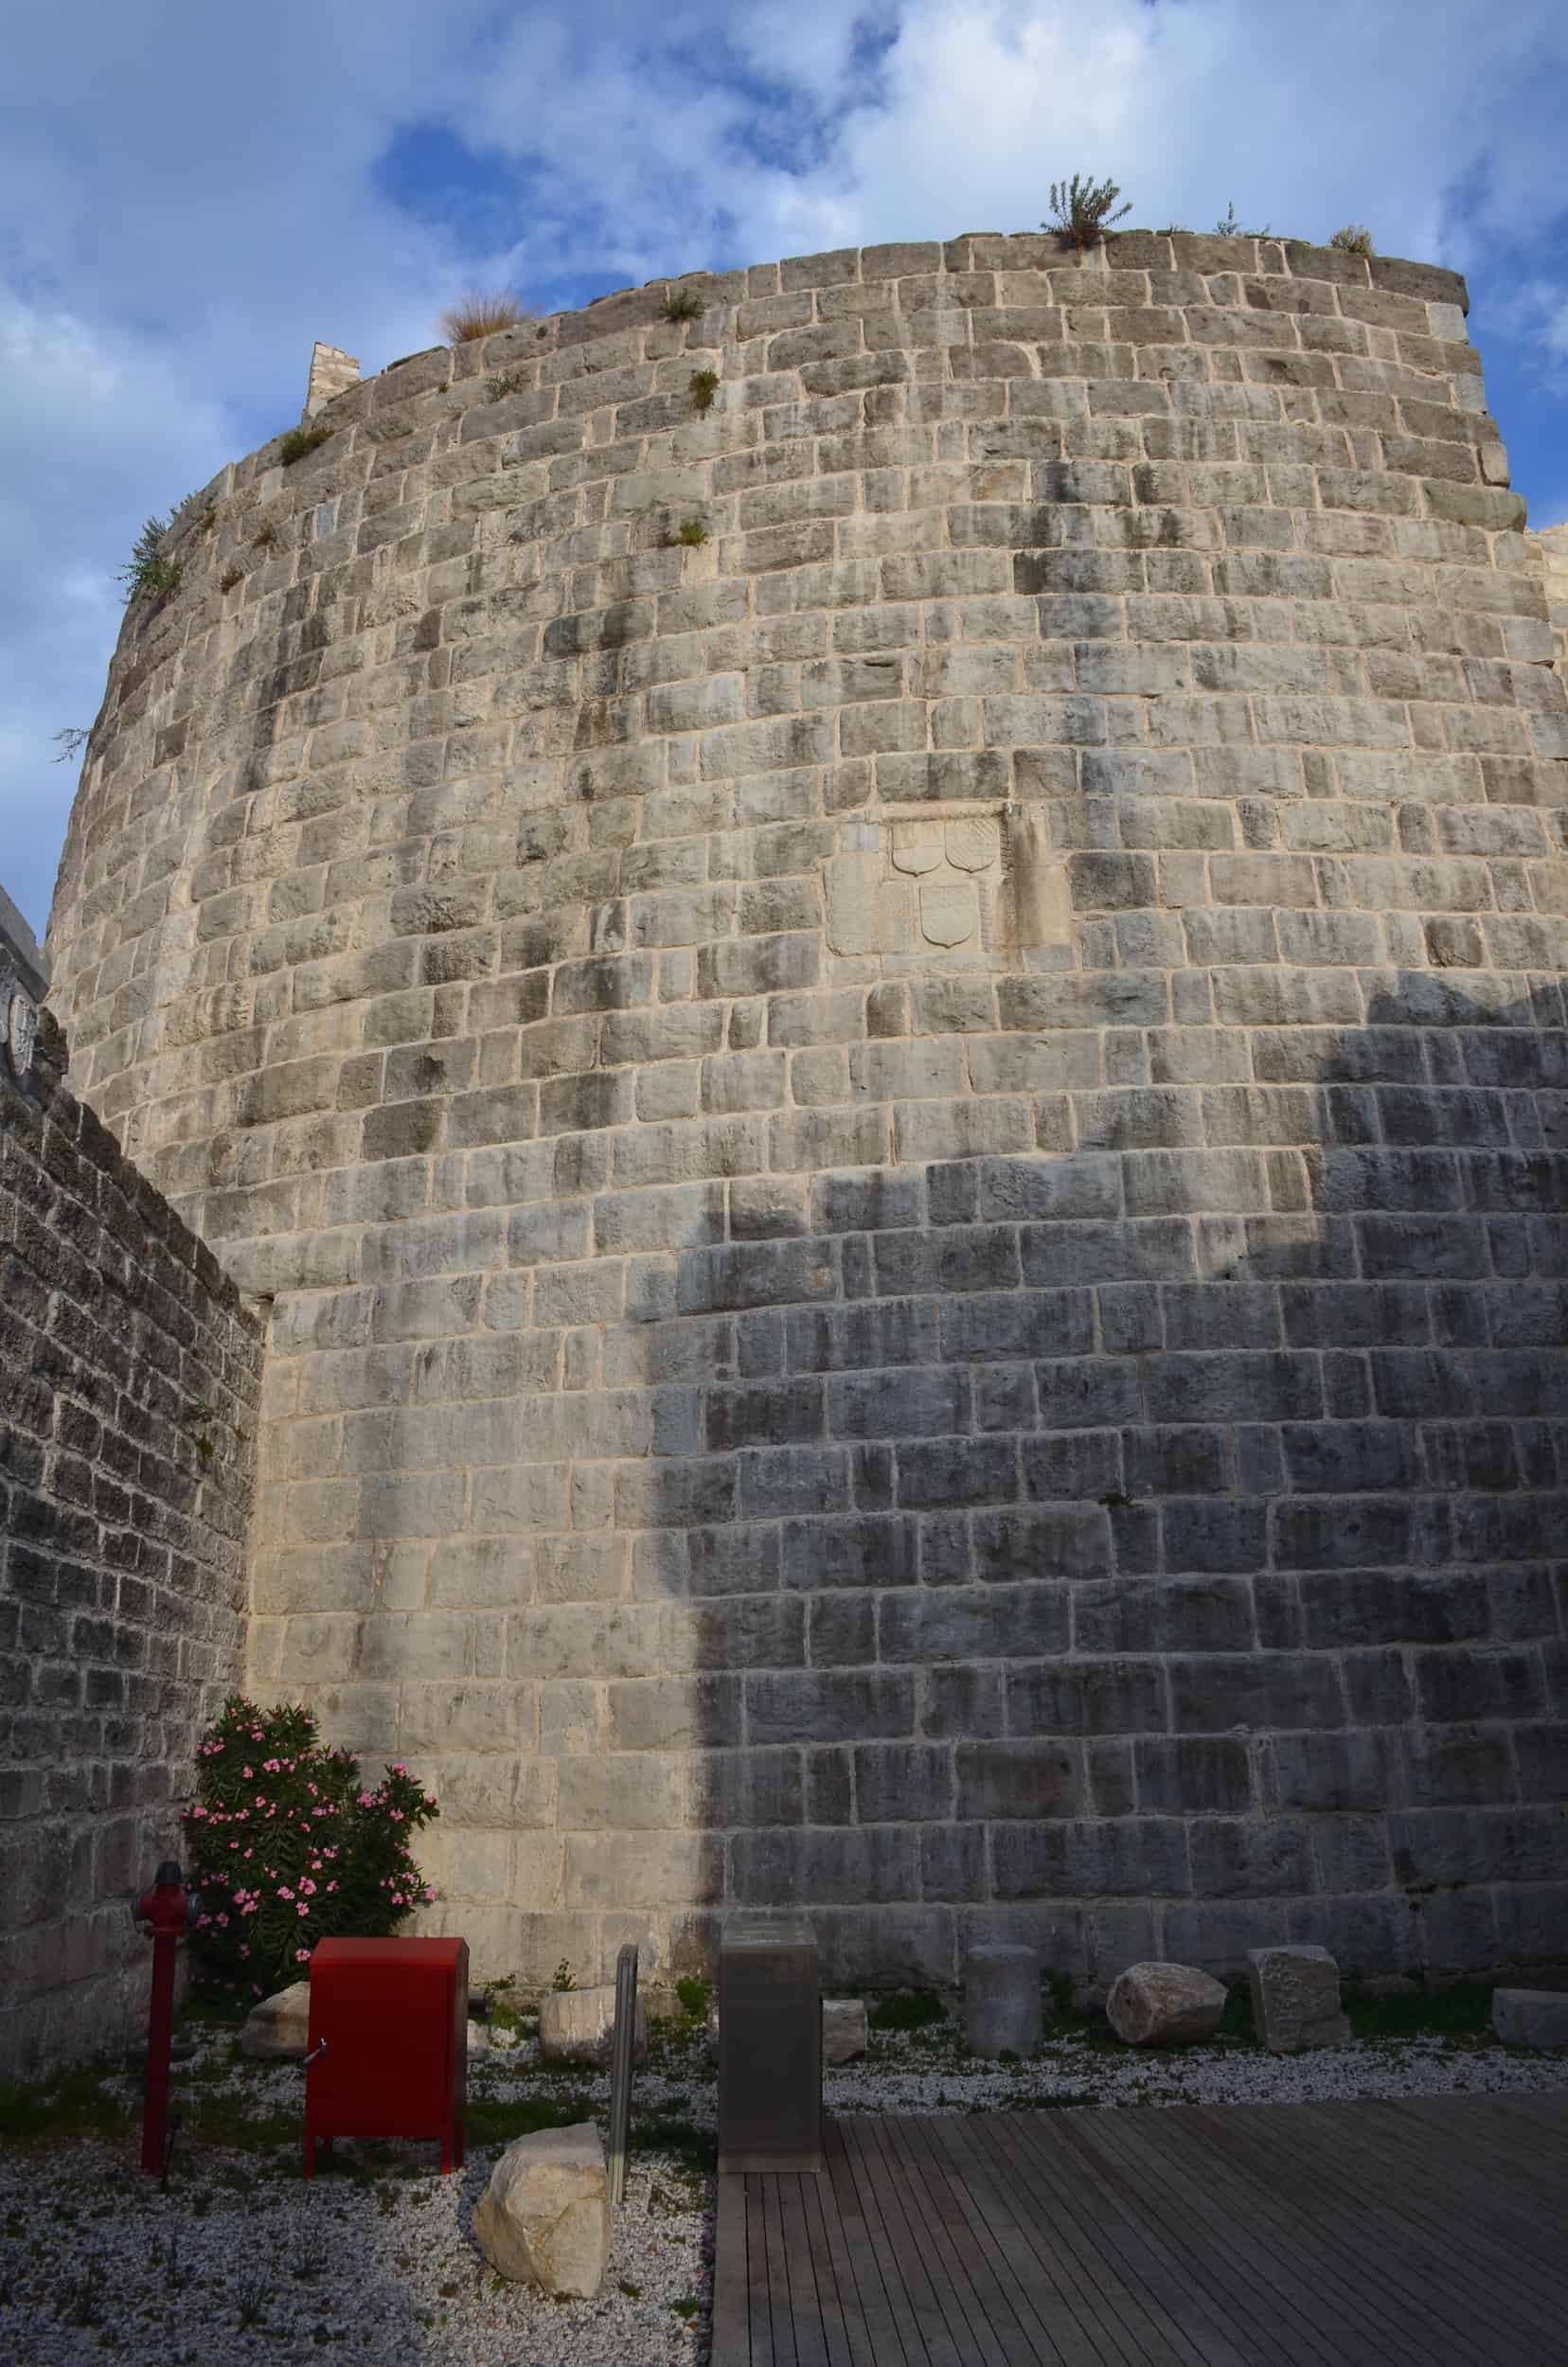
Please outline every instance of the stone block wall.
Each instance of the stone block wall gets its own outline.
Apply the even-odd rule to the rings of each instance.
[[[262,1332],[231,1281],[63,1082],[64,1041],[45,1011],[36,1059],[19,1079],[0,1045],[0,2077],[25,2076],[102,2049],[146,2020],[149,1957],[125,1907],[163,1858],[180,1855],[176,1803],[188,1794],[198,1726],[243,1672],[246,1593],[244,1544],[255,1457]]]
[[[224,473],[176,528],[181,591],[130,616],[74,816],[50,944],[93,1100],[244,1288],[274,1295],[250,1651],[257,1684],[313,1700],[337,1736],[413,1761],[440,1789],[435,1919],[469,1934],[478,1968],[601,1975],[628,1935],[664,1963],[700,1957],[725,1905],[785,1901],[816,1911],[834,1978],[951,1978],[967,1939],[1024,1932],[1080,1979],[1162,1951],[1229,1970],[1259,1940],[1322,1940],[1353,1970],[1523,1963],[1566,1949],[1563,1565],[1568,727],[1543,589],[1451,274],[1294,245],[1132,235],[1079,262],[1049,238],[976,238],[818,255],[699,282],[701,319],[667,322],[658,287],[401,364],[323,406],[331,439],[287,469],[269,446]]]

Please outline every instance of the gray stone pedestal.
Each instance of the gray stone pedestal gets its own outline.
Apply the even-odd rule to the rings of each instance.
[[[1546,2050],[1568,2050],[1568,1993],[1498,1987],[1492,1993],[1492,2023],[1496,2037],[1506,2044]]]
[[[1027,2057],[1039,2048],[1042,2036],[1039,1958],[1033,1949],[1024,1946],[999,1944],[971,1949],[964,1961],[965,2015],[968,2044],[972,2052],[991,2058],[1007,2052]]]

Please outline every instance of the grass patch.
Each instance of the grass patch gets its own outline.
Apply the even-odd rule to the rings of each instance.
[[[330,438],[334,431],[331,426],[319,422],[294,428],[282,436],[277,456],[281,465],[288,467],[314,451]]]
[[[471,2093],[466,2104],[465,2127],[468,2142],[474,2145],[506,2145],[520,2136],[543,2129],[573,2126],[584,2118],[583,2105],[579,2099],[553,2100],[539,2098],[513,2099],[479,2098]]]
[[[490,375],[484,382],[485,400],[488,404],[499,402],[516,393],[527,390],[529,382],[526,370],[517,370]]]
[[[681,522],[673,538],[675,543],[684,547],[701,547],[708,542],[707,527],[701,519],[689,518]]]
[[[118,2063],[103,2062],[72,2068],[37,2083],[0,2083],[0,2144],[19,2148],[91,2137],[113,2139],[122,2134],[139,2114],[124,2098],[111,2091],[108,2083],[118,2075]]]
[[[675,1984],[675,1992],[683,2014],[688,2021],[704,2023],[712,2002],[712,1988],[709,1981],[701,1975],[689,1975],[679,1978]]]
[[[533,316],[511,292],[470,290],[440,316],[440,331],[446,342],[454,346],[488,336],[522,325]]]
[[[1370,232],[1364,225],[1348,224],[1336,231],[1327,242],[1331,248],[1370,259],[1375,256],[1376,251]]]
[[[671,2114],[643,2115],[633,2112],[632,2133],[633,2150],[653,2149],[673,2153],[686,2171],[702,2179],[716,2173],[718,2155],[716,2135],[688,2120]]]
[[[243,579],[243,570],[237,565],[230,565],[219,578],[219,589],[225,594],[234,588]]]
[[[941,2002],[935,1993],[917,1990],[900,1990],[879,1999],[868,2008],[869,2028],[880,2031],[918,2031],[945,2020],[946,2017]]]
[[[1405,2038],[1423,2037],[1464,2038],[1491,2035],[1492,1991],[1488,1985],[1462,1982],[1446,1988],[1420,1991],[1412,1995],[1374,1996],[1347,1985],[1343,2002],[1353,2037],[1360,2038]]]
[[[688,391],[694,405],[698,411],[704,412],[712,408],[721,381],[717,371],[705,368],[693,372],[688,383]]]

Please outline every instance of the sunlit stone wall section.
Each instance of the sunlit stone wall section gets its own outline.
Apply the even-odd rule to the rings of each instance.
[[[699,281],[700,319],[667,322],[658,287],[401,364],[324,404],[330,439],[288,467],[266,446],[182,513],[178,592],[131,611],[73,822],[50,944],[82,1090],[245,1289],[273,1299],[249,1651],[257,1686],[316,1702],[336,1736],[416,1762],[440,1789],[433,1921],[468,1933],[479,1969],[601,1974],[631,1935],[661,1965],[700,1960],[727,1904],[811,1907],[833,1977],[950,1978],[969,1939],[1024,1934],[1079,1980],[1160,1952],[1229,1969],[1260,1940],[1324,1941],[1351,1971],[1520,1963],[1561,1950],[1564,1909],[1563,1536],[1565,729],[1544,587],[1448,273],[1288,244],[1134,235],[1081,260],[1033,236],[846,250]]]

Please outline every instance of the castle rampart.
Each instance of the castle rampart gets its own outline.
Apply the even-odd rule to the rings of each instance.
[[[841,1976],[950,1978],[966,1937],[1022,1931],[1080,1979],[1161,1952],[1228,1968],[1262,1939],[1323,1940],[1354,1970],[1479,1967],[1564,1952],[1564,1029],[1568,733],[1544,588],[1449,273],[1271,241],[1131,235],[1079,261],[1046,236],[852,249],[698,280],[701,319],[667,321],[657,288],[402,364],[320,404],[330,439],[290,465],[265,446],[181,513],[179,590],[132,607],[74,813],[49,944],[78,1087],[271,1320],[249,1632],[254,1683],[312,1700],[338,1738],[416,1761],[442,1796],[431,1869],[482,1970],[601,1972],[626,1935],[681,1961],[729,1902],[810,1905]]]

